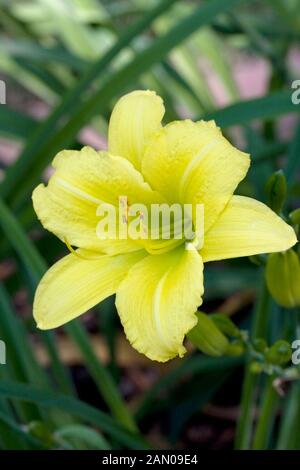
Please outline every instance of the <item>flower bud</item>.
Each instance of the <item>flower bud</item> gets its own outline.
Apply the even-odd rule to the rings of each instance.
[[[265,355],[267,361],[272,364],[278,365],[282,365],[290,361],[292,354],[292,352],[290,344],[286,341],[282,340],[278,340],[268,349]]]
[[[233,340],[228,346],[228,347],[225,352],[227,356],[239,356],[245,352],[245,344],[240,340]]]
[[[201,312],[197,312],[198,322],[196,326],[188,333],[188,337],[191,342],[204,353],[211,356],[219,356],[223,355],[226,351],[228,347],[229,343],[227,339],[210,318],[209,316]]]
[[[257,361],[255,361],[250,364],[250,369],[251,373],[256,374],[260,374],[263,370],[263,364]]]
[[[297,209],[296,209],[289,214],[290,219],[293,225],[300,225],[300,208],[299,208]]]
[[[269,178],[266,184],[267,201],[268,205],[271,209],[277,213],[281,211],[285,201],[287,189],[286,179],[282,170],[280,170],[273,173]]]
[[[255,338],[253,341],[253,346],[256,351],[260,353],[264,353],[267,349],[267,344],[265,339],[261,338]]]
[[[240,331],[228,316],[224,314],[218,313],[210,315],[211,319],[219,330],[226,335],[235,337],[239,337],[240,335]]]
[[[269,291],[278,304],[284,307],[291,308],[298,306],[300,306],[300,261],[297,253],[292,249],[288,250],[288,251],[280,253],[274,253],[269,256],[266,268],[266,280]]]

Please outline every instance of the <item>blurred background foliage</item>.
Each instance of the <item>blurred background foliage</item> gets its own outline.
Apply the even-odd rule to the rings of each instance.
[[[111,0],[0,0],[0,78],[6,82],[6,105],[0,105],[0,336],[7,346],[7,365],[0,365],[0,448],[5,449],[38,449],[55,448],[74,449],[149,448],[232,448],[237,428],[236,448],[300,448],[300,403],[298,382],[290,384],[280,395],[274,389],[267,374],[261,374],[254,380],[247,365],[243,384],[245,356],[212,358],[191,349],[186,358],[163,365],[151,362],[134,351],[124,338],[112,297],[87,315],[53,332],[37,332],[32,316],[31,308],[34,289],[46,268],[66,252],[66,248],[53,236],[42,229],[32,209],[31,192],[35,185],[50,174],[49,165],[55,153],[63,148],[79,148],[84,144],[105,149],[109,114],[118,97],[128,91],[139,88],[152,88],[163,97],[167,110],[165,121],[189,117],[193,119],[215,119],[233,143],[251,153],[253,166],[237,192],[266,201],[265,186],[267,179],[276,169],[283,168],[287,181],[288,193],[285,214],[299,206],[300,107],[291,102],[292,81],[300,78],[300,0],[294,0]],[[259,333],[270,344],[284,336],[289,342],[297,337],[297,311],[283,311],[266,293],[260,267],[246,259],[208,264],[206,271],[204,312],[225,312],[243,329],[250,329],[255,304],[264,307],[265,317]],[[251,445],[253,421],[257,423],[256,437]]]

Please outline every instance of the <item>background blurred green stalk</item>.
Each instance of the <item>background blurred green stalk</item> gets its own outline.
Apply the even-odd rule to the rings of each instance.
[[[252,435],[253,416],[255,403],[255,390],[258,380],[258,376],[251,372],[250,366],[251,364],[251,359],[249,356],[245,369],[245,375],[242,390],[242,396],[240,410],[240,417],[237,426],[235,444],[235,448],[242,450],[249,449]],[[254,314],[252,330],[252,338],[254,339],[264,337],[267,323],[270,304],[270,296],[267,289],[264,278],[264,271],[261,274],[261,290],[255,310]]]

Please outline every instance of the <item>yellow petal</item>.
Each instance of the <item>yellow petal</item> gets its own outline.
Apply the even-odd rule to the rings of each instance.
[[[110,119],[109,128],[109,150],[112,154],[121,156],[131,161],[135,167],[139,169],[141,159],[144,153],[145,147],[150,141],[153,136],[161,127],[161,123],[164,113],[163,100],[152,91],[144,91],[138,90],[125,95],[117,103],[114,108]]]
[[[115,292],[119,284],[126,275],[129,268],[144,256],[143,251],[122,255],[111,256],[105,255],[101,256],[97,253],[84,250],[77,250],[77,255],[71,254],[63,258],[51,267],[43,277],[36,291],[33,308],[33,314],[39,328],[42,329],[48,329],[57,327],[68,322],[94,306],[101,301]]]
[[[209,229],[232,195],[239,182],[245,177],[249,166],[249,156],[233,147],[224,137],[213,121],[206,122],[202,121],[195,123],[187,119],[186,121],[176,121],[163,128],[155,137],[146,150],[142,163],[142,172],[151,186],[165,196],[169,201],[194,204],[204,204],[205,231]]]
[[[201,257],[197,251],[180,247],[166,254],[149,256],[138,263],[129,271],[128,275],[121,284],[117,291],[116,304],[126,335],[133,347],[153,360],[164,362],[178,355],[183,356],[185,349],[182,343],[187,332],[193,328],[197,322],[195,312],[201,303],[201,297],[203,293],[203,265]]]
[[[66,240],[73,246],[95,250],[99,250],[111,254],[131,251],[139,249],[139,245],[129,240],[101,240],[97,237],[96,229],[100,219],[97,215],[97,207],[103,202],[118,205],[118,196],[127,196],[129,203],[142,202],[148,203],[157,200],[157,196],[144,181],[142,175],[134,169],[131,163],[121,157],[114,157],[105,152],[99,153],[89,147],[85,147],[80,151],[61,151],[52,162],[56,172],[50,179],[47,187],[39,185],[33,193],[33,204],[38,217],[45,228],[54,233],[62,240]]]
[[[272,211],[272,210],[262,203],[250,198],[241,196],[233,196],[217,221],[205,235],[204,246],[201,252],[204,262],[253,255],[263,253],[268,253],[286,250],[297,242],[294,230]]]

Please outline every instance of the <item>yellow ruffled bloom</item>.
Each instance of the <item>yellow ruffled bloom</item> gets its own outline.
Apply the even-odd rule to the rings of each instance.
[[[55,171],[47,186],[39,185],[33,192],[34,208],[43,226],[64,241],[78,248],[75,255],[71,253],[52,266],[42,279],[36,291],[33,310],[38,327],[44,329],[57,327],[77,317],[110,295],[116,293],[116,304],[126,335],[133,347],[153,360],[164,361],[185,353],[183,342],[185,336],[197,323],[196,309],[201,305],[203,292],[203,262],[286,250],[297,242],[294,230],[265,205],[253,199],[233,195],[238,184],[246,175],[249,165],[249,156],[233,147],[224,137],[213,121],[208,122],[176,121],[162,127],[161,123],[164,113],[163,100],[152,91],[135,91],[122,97],[115,106],[110,120],[108,152],[99,152],[87,147],[79,151],[61,151],[52,162]],[[167,242],[162,250],[155,251],[155,242],[126,239],[100,239],[96,232],[98,220],[96,209],[100,202],[116,204],[120,195],[125,195],[130,203],[172,203],[204,205],[204,236],[202,249],[185,249],[185,239]]]

